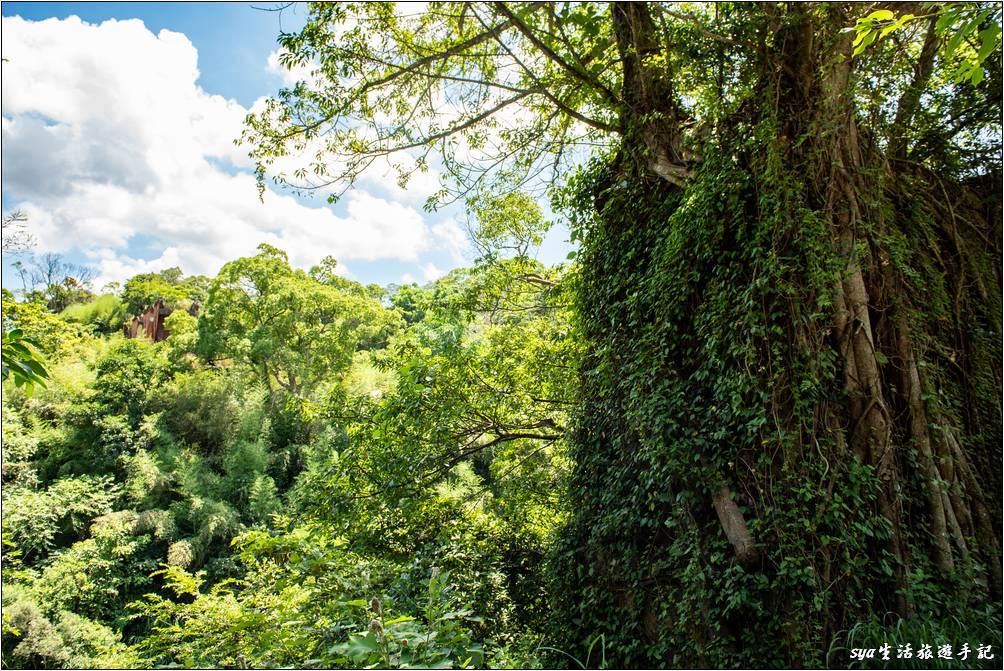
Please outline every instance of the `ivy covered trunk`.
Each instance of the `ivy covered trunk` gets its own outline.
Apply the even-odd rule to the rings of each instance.
[[[744,103],[707,133],[701,146],[684,147],[668,67],[652,50],[655,27],[644,5],[614,3],[611,12],[624,72],[623,124],[629,131],[616,155],[597,165],[578,184],[579,210],[586,213],[578,307],[591,352],[583,364],[572,487],[577,513],[563,539],[556,562],[573,647],[589,665],[599,664],[600,648],[615,665],[844,665],[849,657],[840,647],[853,627],[878,647],[897,617],[915,623],[976,622],[1001,599],[1001,378],[1000,175],[954,182],[906,160],[901,141],[884,142],[854,110],[851,41],[841,9],[758,8],[764,23],[760,74]],[[895,127],[908,129],[934,54],[926,43],[911,86],[898,102]]]

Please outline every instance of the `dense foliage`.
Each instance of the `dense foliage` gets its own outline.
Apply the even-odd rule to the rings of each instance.
[[[546,269],[522,254],[486,258],[427,287],[402,286],[393,295],[340,278],[331,259],[306,272],[290,268],[282,251],[262,245],[258,255],[229,262],[208,285],[200,318],[178,309],[167,318],[168,339],[159,343],[121,337],[110,295],[53,315],[40,304],[4,298],[4,322],[34,338],[51,374],[50,384],[30,397],[13,386],[3,394],[4,665],[20,667],[223,666],[475,666],[531,660],[548,611],[542,567],[557,524],[568,515],[559,495],[568,467],[564,438],[577,354],[562,268]],[[531,206],[518,232],[496,223],[485,245],[507,242],[545,225]],[[151,283],[142,275],[125,289]]]
[[[311,72],[249,118],[245,141],[264,181],[279,158],[307,155],[303,169],[273,175],[276,182],[304,191],[344,186],[385,155],[421,157],[396,163],[403,179],[436,155],[453,180],[429,205],[459,196],[478,206],[486,192],[510,194],[515,184],[544,182],[581,243],[574,312],[584,345],[572,429],[571,515],[552,554],[555,596],[554,641],[590,665],[599,640],[604,663],[651,666],[690,664],[784,666],[846,663],[849,640],[860,644],[887,626],[949,638],[955,625],[1000,642],[1001,556],[1001,246],[1001,9],[993,3],[896,4],[840,3],[492,3],[442,4],[411,16],[384,4],[314,6],[306,29],[281,36],[285,64]],[[497,211],[519,227],[502,194]]]
[[[985,576],[995,553],[977,534],[967,537],[964,563],[948,576],[930,559],[923,479],[908,478],[901,516],[911,548],[906,593],[898,590],[889,540],[893,532],[878,503],[882,485],[875,466],[852,459],[826,412],[845,403],[829,312],[844,265],[827,237],[827,224],[809,208],[798,176],[779,171],[772,123],[743,129],[730,145],[752,165],[708,154],[696,188],[684,201],[677,192],[605,187],[602,212],[586,221],[579,313],[588,343],[572,456],[577,466],[570,494],[583,502],[560,545],[559,573],[576,577],[562,585],[560,604],[569,604],[567,618],[583,622],[585,632],[605,631],[608,655],[630,664],[788,666],[794,658],[815,667],[841,662],[845,633],[861,623],[875,623],[875,648],[901,595],[914,614],[903,623],[924,622],[931,640],[956,640],[956,627],[1000,640]],[[922,240],[886,229],[881,235],[902,244],[897,259],[912,274],[911,291],[919,296],[946,290],[944,271],[912,267]],[[703,502],[720,500],[727,486],[757,541],[755,552],[740,558],[722,529],[722,512]],[[992,349],[980,356],[999,357],[999,344],[979,335],[1000,318],[999,307],[975,306],[960,318],[979,325],[967,347]],[[1000,437],[1000,425],[980,423],[963,435],[989,457]],[[932,214],[919,205],[886,224],[931,231]],[[607,165],[601,162],[581,177],[589,201],[607,185]],[[969,400],[973,407],[995,407],[995,383],[985,380]],[[895,342],[881,342],[883,370],[891,378],[901,364]],[[907,446],[903,459],[915,469],[923,457],[901,432],[895,436]],[[972,258],[984,268],[996,263],[970,239]],[[939,363],[933,355],[924,372],[937,376]],[[644,229],[630,225],[642,215],[653,223]],[[990,368],[972,373],[974,380],[991,373]],[[940,310],[933,296],[924,309]],[[946,310],[939,320],[959,318]]]
[[[62,280],[4,299],[4,331],[44,360],[45,388],[5,386],[3,428],[3,663],[10,666],[382,667],[559,666],[846,667],[855,648],[990,645],[996,659],[896,659],[899,665],[996,666],[1001,651],[1001,10],[991,3],[900,4],[497,3],[439,3],[404,15],[388,3],[313,4],[303,30],[280,36],[283,63],[311,75],[257,108],[242,137],[263,179],[336,197],[374,162],[394,154],[401,181],[435,161],[453,179],[428,205],[465,198],[478,260],[424,287],[367,287],[341,277],[333,258],[305,271],[272,246],[226,264],[215,278],[185,278],[177,268],[130,278],[121,290],[95,297]],[[573,263],[547,268],[533,258],[550,225],[528,186],[542,183],[579,244]],[[124,339],[120,322],[160,297],[174,308],[200,302],[199,315],[175,309],[163,343]],[[289,155],[312,157],[291,174],[272,172]]]

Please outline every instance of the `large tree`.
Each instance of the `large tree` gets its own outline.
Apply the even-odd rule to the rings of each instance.
[[[290,267],[286,253],[262,243],[256,255],[235,260],[225,264],[211,285],[203,314],[199,322],[199,349],[207,358],[231,360],[251,366],[274,399],[280,390],[292,396],[309,396],[325,378],[343,375],[351,363],[353,353],[364,342],[383,339],[396,327],[399,315],[383,308],[361,285],[332,274],[336,263],[329,258],[308,273]]]
[[[404,179],[434,162],[450,179],[430,203],[544,183],[570,217],[581,245],[578,311],[589,350],[582,366],[571,492],[577,513],[554,554],[563,625],[584,652],[601,633],[607,657],[621,663],[818,664],[843,641],[842,632],[894,613],[908,622],[971,615],[975,606],[1001,599],[1001,385],[1000,8],[990,3],[648,4],[643,3],[432,3],[421,12],[384,4],[314,4],[303,30],[281,36],[284,63],[305,75],[250,118],[244,135],[262,179],[336,196],[374,161],[390,160]],[[306,163],[288,174],[276,162],[292,155]]]

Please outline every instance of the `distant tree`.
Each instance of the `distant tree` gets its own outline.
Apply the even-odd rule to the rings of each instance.
[[[127,314],[134,315],[139,314],[159,299],[163,300],[168,307],[188,307],[193,302],[203,303],[207,297],[211,280],[204,276],[193,276],[185,278],[181,270],[174,266],[160,272],[138,274],[126,281],[121,294]]]
[[[425,316],[428,303],[431,297],[431,292],[420,288],[415,284],[408,284],[399,286],[394,285],[391,297],[391,305],[399,310],[407,323],[412,324],[422,321]]]
[[[159,274],[161,278],[170,284],[175,285],[179,284],[183,276],[182,270],[178,267],[172,267],[161,271]]]
[[[121,296],[128,315],[138,315],[159,299],[165,300],[165,304],[172,306],[186,297],[183,289],[167,281],[159,273],[145,273],[134,276],[125,282]]]
[[[85,282],[75,277],[67,276],[59,283],[48,286],[47,293],[48,298],[47,305],[48,309],[54,312],[60,312],[72,305],[86,302],[94,298],[94,295]]]
[[[256,256],[239,259],[226,264],[213,282],[199,325],[200,349],[203,355],[212,358],[230,358],[250,366],[271,391],[283,390],[294,395],[309,394],[322,379],[336,377],[348,368],[354,351],[361,342],[394,328],[397,316],[368,295],[362,286],[329,273],[317,273],[326,283],[290,266],[284,251],[262,244]]]
[[[91,267],[67,261],[64,256],[58,253],[47,252],[43,254],[31,254],[24,260],[19,259],[13,265],[19,274],[22,284],[22,293],[27,300],[43,302],[50,311],[58,312],[75,303],[89,301],[94,295],[90,288],[90,284],[95,272]]]

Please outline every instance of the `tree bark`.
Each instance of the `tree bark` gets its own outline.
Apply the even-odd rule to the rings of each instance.
[[[899,353],[903,370],[902,387],[907,398],[910,417],[910,434],[920,454],[920,464],[926,492],[927,504],[931,527],[930,531],[935,543],[935,565],[944,574],[952,573],[954,566],[949,539],[945,502],[948,496],[942,491],[940,483],[941,478],[935,460],[928,431],[929,422],[922,398],[921,380],[914,355],[914,349],[909,337],[909,327],[904,318],[900,317],[897,324]],[[961,533],[957,536],[961,541]]]
[[[897,111],[889,135],[888,156],[893,159],[905,159],[907,154],[908,127],[918,107],[921,95],[925,89],[933,71],[934,60],[940,39],[937,33],[936,28],[938,14],[932,11],[933,15],[929,21],[928,28],[920,56],[915,66],[913,79],[902,95],[897,105]]]
[[[674,185],[682,187],[691,174],[684,159],[679,114],[672,85],[672,73],[665,63],[653,64],[653,58],[664,51],[655,33],[655,26],[646,3],[611,3],[611,15],[623,70],[623,98],[620,124],[627,134],[639,137],[647,151],[646,158],[647,167],[655,174]]]
[[[578,516],[582,593],[622,593],[645,583],[632,602],[640,612],[615,623],[660,637],[667,630],[642,625],[656,612],[664,612],[708,581],[727,585],[736,562],[766,585],[757,612],[790,606],[782,594],[792,547],[817,588],[823,623],[813,634],[796,606],[771,621],[795,642],[822,635],[824,651],[838,633],[892,610],[905,619],[930,605],[912,595],[943,588],[946,603],[959,596],[959,579],[984,564],[991,598],[1001,598],[1000,533],[989,510],[994,480],[983,480],[983,446],[953,414],[971,390],[939,406],[945,376],[937,361],[948,322],[961,332],[960,295],[990,303],[996,288],[965,263],[966,246],[941,229],[945,216],[921,200],[915,217],[909,206],[930,192],[893,160],[906,156],[908,129],[932,74],[939,39],[930,23],[910,84],[899,100],[888,145],[884,149],[854,108],[853,10],[842,4],[757,4],[748,9],[765,33],[759,79],[733,117],[739,131],[730,134],[728,117],[704,154],[709,172],[690,175],[671,73],[646,4],[614,3],[610,9],[623,71],[621,126],[626,130],[615,164],[592,185],[598,218],[584,254],[580,307],[596,344],[584,372],[584,393],[599,392],[589,407],[604,419],[584,419],[590,435],[578,440],[585,456],[578,485],[596,505]],[[641,509],[642,525],[623,530],[623,509],[607,517],[610,498],[592,497],[598,490],[634,501],[652,497],[646,467],[684,499],[690,531],[702,534],[700,546],[667,521],[650,534],[648,513]],[[944,271],[955,316],[935,317],[910,288],[917,270],[894,243],[915,234],[918,226],[930,226],[930,248],[907,244],[910,253]],[[750,431],[741,412],[757,412],[757,381],[786,379],[766,371],[774,365],[814,386],[810,409],[796,408],[791,387],[763,395],[770,430]],[[743,346],[721,348],[700,340],[723,313],[741,330],[745,320],[731,311],[738,305],[777,328],[758,339],[736,332]],[[640,423],[665,419],[622,383],[643,370],[664,382],[667,424],[653,438]],[[790,264],[793,289],[764,288],[769,306],[738,302],[758,292],[761,268],[779,258]],[[710,630],[726,639],[743,617],[709,596]],[[750,389],[706,382],[719,370],[749,375]],[[607,553],[590,555],[592,542],[627,550],[623,573]],[[804,211],[822,242],[802,245],[797,221]],[[828,265],[819,275],[796,256],[806,249],[818,250]],[[745,181],[734,209],[722,202],[731,199],[729,176]],[[632,327],[643,337],[655,332],[645,351],[634,349]],[[643,567],[649,558],[673,574],[648,576]],[[665,285],[685,296],[675,303],[657,294]],[[703,489],[712,499],[691,506],[693,491]],[[819,514],[811,520],[794,518],[813,507]],[[685,282],[705,283],[689,294]],[[733,337],[716,330],[707,340]],[[724,231],[719,239],[700,227]]]

